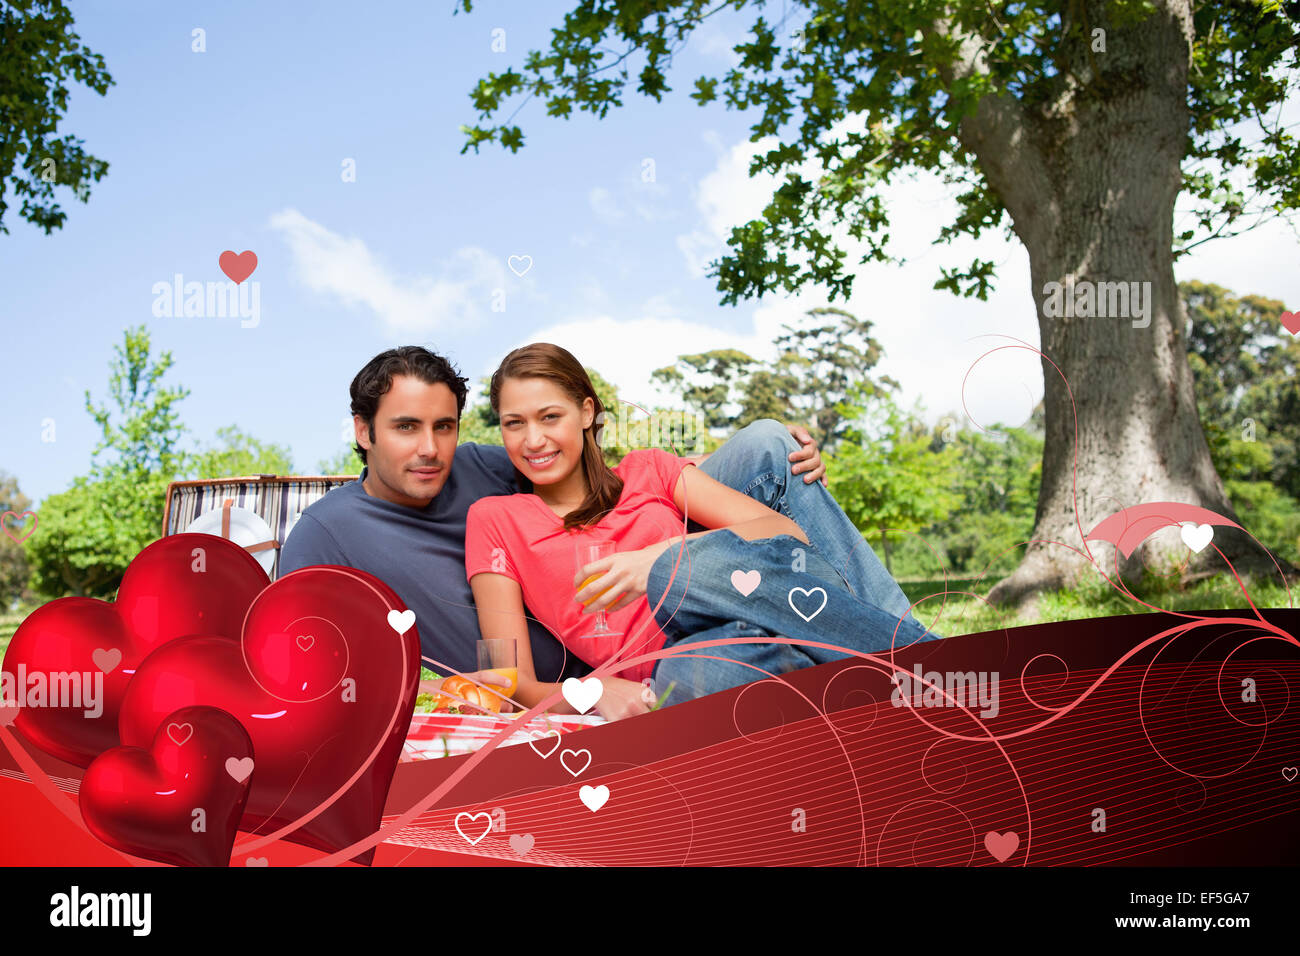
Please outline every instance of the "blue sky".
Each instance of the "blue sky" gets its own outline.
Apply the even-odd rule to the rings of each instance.
[[[59,191],[68,222],[50,237],[9,213],[10,236],[0,236],[6,378],[0,384],[7,433],[0,464],[35,502],[86,472],[96,436],[82,393],[105,399],[108,362],[124,328],[143,323],[176,363],[168,380],[192,389],[181,408],[192,442],[208,443],[223,424],[290,447],[300,473],[338,452],[350,378],[373,354],[394,345],[420,343],[446,353],[477,381],[511,348],[536,339],[560,342],[640,402],[657,401],[647,375],[680,353],[730,345],[761,353],[784,323],[827,301],[819,291],[725,307],[700,265],[720,252],[726,231],[758,212],[772,185],[746,179],[747,119],[718,105],[701,109],[685,96],[695,76],[725,70],[744,31],[737,18],[709,22],[678,56],[669,79],[677,89],[660,105],[633,93],[603,120],[550,118],[538,100],[519,111],[527,145],[514,156],[494,146],[462,156],[460,125],[476,120],[468,95],[478,77],[522,63],[528,49],[541,47],[570,4],[548,0],[476,2],[474,14],[452,16],[453,0],[360,7],[353,3],[75,3],[76,29],[104,57],[116,83],[105,98],[75,87],[64,126],[111,166],[85,206]],[[1038,345],[1025,251],[994,236],[949,250],[928,245],[952,204],[938,180],[920,177],[894,187],[897,252],[910,260],[904,269],[863,268],[850,309],[873,320],[888,357],[879,368],[903,381],[905,403],[921,399],[932,419],[961,405],[961,382],[973,360],[1008,335]],[[1295,234],[1280,226],[1215,245],[1178,267],[1180,275],[1300,303]],[[232,318],[153,315],[155,283],[224,281],[216,262],[223,250],[256,252],[261,315],[255,328]],[[982,422],[1022,422],[1043,390],[1037,357],[1002,352],[967,382],[966,404]],[[1001,286],[987,304],[932,291],[939,266],[968,260],[972,251],[1001,263]],[[532,257],[523,277],[507,268],[510,256]],[[206,52],[191,51],[195,28],[205,30]],[[41,442],[45,419],[55,421],[56,441]],[[491,50],[496,28],[505,30],[505,53]],[[348,159],[355,161],[355,183],[340,176]]]

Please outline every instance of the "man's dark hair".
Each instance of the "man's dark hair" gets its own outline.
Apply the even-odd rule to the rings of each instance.
[[[391,388],[393,376],[411,376],[429,385],[441,383],[447,385],[456,397],[458,421],[465,405],[468,382],[448,360],[420,346],[405,346],[388,350],[374,357],[353,379],[350,388],[352,414],[363,418],[367,424],[371,442],[375,442],[375,418],[381,397]],[[366,463],[366,450],[356,443],[353,447],[362,462]]]

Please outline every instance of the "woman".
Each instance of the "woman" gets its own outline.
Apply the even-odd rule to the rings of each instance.
[[[911,643],[925,632],[910,616],[903,620],[855,597],[794,520],[714,480],[681,459],[656,449],[630,452],[616,469],[606,467],[596,436],[602,406],[582,365],[563,348],[541,342],[511,352],[491,378],[490,403],[500,419],[504,446],[519,474],[522,494],[481,499],[468,510],[465,564],[484,637],[512,638],[518,643],[518,700],[530,707],[559,689],[535,680],[525,622],[524,603],[570,650],[593,666],[655,651],[710,628],[741,620],[760,629],[746,634],[786,635],[871,652]],[[658,672],[653,660],[601,677],[605,690],[596,707],[609,720],[648,711],[641,680]],[[575,539],[614,540],[618,552],[613,557],[576,567]],[[800,647],[791,668],[845,656],[841,652]],[[592,636],[595,612],[607,610],[611,636]],[[710,530],[684,535],[687,518]],[[662,600],[657,611],[647,599],[647,589]]]

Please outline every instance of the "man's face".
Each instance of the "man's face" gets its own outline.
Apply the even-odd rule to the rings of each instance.
[[[447,384],[428,384],[411,376],[394,376],[390,388],[380,399],[374,422],[374,441],[363,418],[354,415],[356,440],[367,453],[366,492],[372,496],[410,507],[423,507],[439,494],[450,472],[458,437],[457,401]]]

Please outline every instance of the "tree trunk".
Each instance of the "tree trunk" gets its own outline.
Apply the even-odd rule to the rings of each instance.
[[[1173,216],[1190,122],[1186,96],[1192,14],[1186,0],[1164,0],[1148,20],[1122,28],[1106,22],[1101,4],[1087,3],[1092,24],[1105,28],[1105,51],[1074,50],[1060,97],[1045,107],[1029,108],[1007,97],[987,98],[961,128],[961,139],[1008,210],[1016,232],[1029,250],[1033,291],[1039,319],[1045,390],[1045,451],[1035,527],[1020,567],[989,592],[993,602],[1019,604],[1036,592],[1070,586],[1081,575],[1103,573],[1136,584],[1145,566],[1162,575],[1178,570],[1190,577],[1224,567],[1212,546],[1195,555],[1182,543],[1177,526],[1157,532],[1126,560],[1110,545],[1082,541],[1101,519],[1121,509],[1148,502],[1169,501],[1196,504],[1238,522],[1212,463],[1196,408],[1184,330],[1186,322],[1172,267]],[[1266,551],[1238,532],[1216,527],[1213,541],[1239,570],[1276,572]],[[1137,294],[1124,313],[1120,295],[1093,296],[1092,315],[1073,314],[1066,300],[1087,310],[1087,292],[1116,281]],[[983,69],[978,50],[971,48],[967,72]]]

